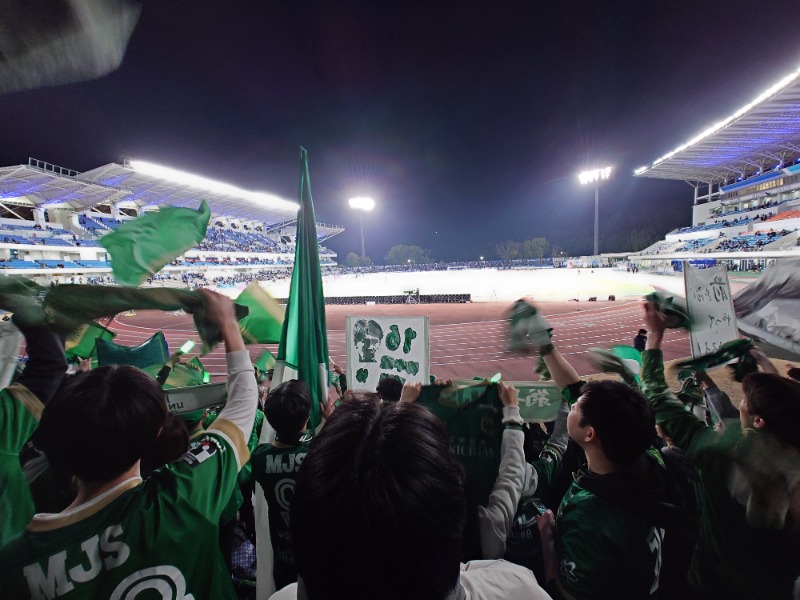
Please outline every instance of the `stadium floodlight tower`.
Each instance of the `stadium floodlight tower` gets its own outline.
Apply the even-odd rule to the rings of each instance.
[[[373,210],[376,201],[369,197],[354,197],[349,199],[349,203],[350,207],[359,211],[360,221],[361,245],[361,256],[362,260],[365,259],[365,248],[363,223],[364,213]]]
[[[594,230],[594,255],[599,257],[599,190],[601,182],[609,179],[611,174],[612,167],[607,167],[580,172],[578,175],[581,185],[595,184],[595,207]]]

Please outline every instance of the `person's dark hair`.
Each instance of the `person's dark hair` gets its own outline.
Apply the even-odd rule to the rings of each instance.
[[[296,444],[299,440],[304,427],[310,416],[312,398],[309,389],[304,382],[293,379],[271,388],[266,398],[264,411],[266,419],[275,430],[278,441],[288,444]]]
[[[358,402],[380,400],[380,398],[377,393],[364,390],[347,390],[341,398],[341,403],[354,402]]]
[[[647,330],[645,329],[639,329],[638,334],[643,335],[647,334]]]
[[[166,400],[162,389],[155,379],[134,366],[102,366],[67,381],[44,409],[35,439],[37,446],[44,451],[53,466],[85,481],[100,482],[112,479],[128,469],[152,449],[167,416]]]
[[[397,379],[393,377],[386,377],[380,380],[376,388],[376,392],[384,401],[391,402],[399,401],[402,392],[403,384]]]
[[[462,531],[465,523],[466,503],[461,471],[450,451],[447,435],[441,422],[425,408],[413,403],[382,403],[376,398],[342,403],[312,444],[298,474],[290,511],[292,539],[298,575],[304,582],[310,599],[402,599],[441,600],[456,586],[459,578]]]
[[[615,464],[624,467],[630,466],[650,445],[654,435],[655,427],[654,413],[648,401],[640,392],[621,382],[604,380],[588,382],[582,389],[582,398],[581,407],[582,413],[581,426],[591,425],[597,433],[602,450],[608,459]]]
[[[747,375],[742,382],[742,386],[749,413],[760,417],[765,421],[764,429],[771,433],[781,442],[800,448],[800,433],[797,428],[797,424],[800,420],[800,382],[792,379],[774,374],[760,372]]]
[[[146,477],[155,470],[178,459],[189,450],[189,435],[187,425],[181,417],[168,413],[160,434],[150,450],[142,457],[141,470],[142,477]]]

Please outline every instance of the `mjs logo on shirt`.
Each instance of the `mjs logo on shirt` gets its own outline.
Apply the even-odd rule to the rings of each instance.
[[[120,524],[107,527],[102,534],[93,536],[80,544],[81,551],[79,556],[69,556],[66,550],[49,557],[45,568],[41,562],[34,563],[23,568],[23,573],[26,578],[31,598],[38,600],[53,600],[71,592],[84,583],[89,583],[105,571],[111,571],[125,563],[131,554],[130,547],[119,539],[124,534]],[[170,565],[160,565],[146,568],[132,573],[119,582],[109,596],[110,600],[133,600],[143,592],[152,591],[164,599],[173,600],[194,600],[193,594],[187,594],[185,578],[177,567]]]

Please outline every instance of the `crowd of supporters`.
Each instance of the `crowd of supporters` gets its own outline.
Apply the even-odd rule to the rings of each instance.
[[[432,392],[446,396],[456,388],[447,380],[426,386],[383,380],[374,393],[348,391],[343,373],[318,407],[306,385],[293,379],[268,389],[269,379],[252,367],[230,298],[204,289],[205,314],[225,344],[228,399],[220,410],[169,415],[161,385],[178,358],[175,354],[155,378],[131,366],[89,366],[68,376],[63,341],[46,327],[13,315],[25,338],[28,360],[20,376],[0,393],[0,598],[134,598],[150,594],[164,598],[253,598],[256,589],[274,591],[273,599],[490,599],[800,598],[800,382],[778,373],[764,354],[753,350],[754,368],[742,380],[743,399],[737,409],[704,371],[697,371],[677,393],[666,384],[662,349],[668,320],[655,303],[644,304],[641,322],[648,332],[639,376],[584,382],[558,347],[559,337],[538,310],[526,319],[523,331],[564,400],[547,427],[523,422],[517,390],[511,384],[481,382],[477,431],[499,427],[498,448],[481,448],[482,456],[499,453],[486,498],[475,501],[475,467],[452,443],[449,421],[439,419],[422,399]],[[263,523],[253,512],[254,491],[266,497],[268,520]],[[257,565],[255,548],[269,563]]]

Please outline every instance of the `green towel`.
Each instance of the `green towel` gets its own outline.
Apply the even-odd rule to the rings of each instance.
[[[50,289],[44,299],[43,306],[48,321],[54,330],[64,333],[70,333],[85,323],[106,316],[110,316],[130,310],[155,309],[165,311],[183,310],[193,315],[195,325],[203,344],[203,354],[208,353],[222,338],[218,327],[207,319],[204,296],[200,292],[170,288],[139,289],[114,286],[72,285],[60,285]],[[247,315],[247,308],[236,304],[236,315],[239,320]]]

